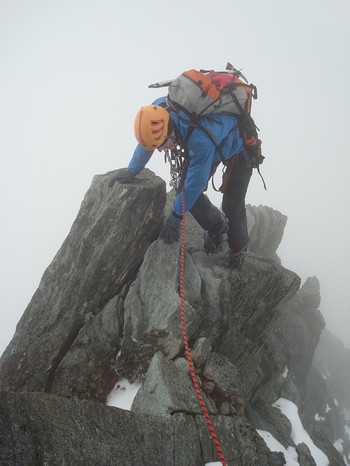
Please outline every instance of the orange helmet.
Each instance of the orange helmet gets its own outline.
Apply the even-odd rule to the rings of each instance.
[[[141,145],[148,150],[153,150],[161,146],[165,141],[166,137],[168,134],[169,114],[163,107],[155,105],[142,106],[135,118],[134,127],[135,136],[140,145]]]

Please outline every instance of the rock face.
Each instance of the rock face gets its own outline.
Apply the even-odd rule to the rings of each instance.
[[[345,347],[343,343],[325,328],[321,335],[319,344],[315,351],[314,360],[314,364],[325,380],[332,396],[340,402],[346,409],[350,410],[350,349]]]
[[[270,258],[280,264],[281,262],[276,252],[277,249],[282,239],[285,226],[287,221],[287,217],[274,209],[265,206],[254,207],[256,206],[247,205],[247,217],[250,240],[250,250],[257,255],[261,255],[266,258]]]
[[[169,213],[173,193],[166,195],[165,182],[146,169],[134,184],[109,186],[112,173],[95,177],[67,238],[43,276],[39,287],[19,322],[13,339],[0,359],[1,411],[1,464],[50,464],[201,465],[218,459],[191,380],[184,352],[179,291],[180,244],[166,245],[157,238],[165,216]],[[315,277],[309,279],[301,289],[298,275],[281,266],[276,250],[283,235],[287,217],[270,208],[248,206],[250,251],[241,271],[226,268],[227,243],[218,254],[207,256],[202,249],[202,232],[190,214],[186,215],[186,234],[184,270],[185,324],[197,380],[228,464],[251,465],[284,465],[284,454],[270,451],[256,429],[269,431],[285,448],[294,447],[301,465],[315,464],[306,444],[294,444],[289,420],[271,404],[283,397],[296,403],[313,442],[327,455],[332,465],[346,464],[332,443],[345,433],[339,410],[311,362],[325,323],[318,309],[320,299],[319,284]],[[103,402],[121,377],[142,383],[130,411],[107,407]],[[315,420],[315,415],[326,410],[327,405],[333,413],[325,427]]]
[[[157,236],[163,221],[163,212],[165,201],[165,182],[145,172],[132,189],[119,185],[112,189],[108,186],[109,176],[96,176],[82,203],[79,213],[66,240],[45,272],[38,288],[18,325],[13,340],[4,353],[0,365],[2,385],[14,391],[40,391],[60,393],[66,395],[79,396],[79,387],[84,386],[83,398],[100,397],[100,389],[96,385],[105,372],[107,377],[114,377],[112,368],[122,329],[122,316],[118,311],[118,301],[123,289],[134,277],[148,247]],[[72,382],[71,373],[77,369],[76,380]],[[66,370],[70,375],[65,378]]]

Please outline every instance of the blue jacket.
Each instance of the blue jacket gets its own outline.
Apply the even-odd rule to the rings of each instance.
[[[195,128],[192,133],[187,142],[188,153],[190,161],[184,185],[185,195],[185,204],[186,212],[190,210],[199,196],[205,191],[213,163],[222,161],[219,152],[210,137],[201,129]],[[216,145],[220,148],[223,158],[227,160],[244,149],[244,144],[237,127],[237,122],[236,118],[230,115],[224,113],[201,117],[200,122],[201,126],[210,131],[215,140]],[[152,156],[153,152],[145,149],[140,145],[137,145],[128,167],[129,172],[136,175],[142,171]],[[187,115],[180,112],[179,116],[169,113],[178,130],[181,139],[185,140],[189,126]],[[174,203],[173,212],[178,215],[182,215],[181,193],[179,193]],[[158,105],[164,102],[164,97],[153,102],[153,104]]]

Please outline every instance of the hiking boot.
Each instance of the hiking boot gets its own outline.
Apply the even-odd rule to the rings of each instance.
[[[228,264],[230,268],[240,268],[242,265],[246,257],[247,252],[247,248],[246,247],[241,250],[242,251],[236,252],[232,250],[230,251],[229,256]]]
[[[228,232],[228,223],[227,221],[223,219],[218,230],[214,233],[213,233],[209,231],[205,231],[204,238],[204,248],[208,254],[211,253],[215,253],[219,247],[222,243],[223,239],[223,235]]]

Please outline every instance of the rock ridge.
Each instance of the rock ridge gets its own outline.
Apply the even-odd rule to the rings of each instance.
[[[166,194],[165,182],[148,170],[144,170],[131,185],[109,184],[114,172],[95,176],[66,239],[44,274],[37,290],[18,324],[15,335],[0,359],[1,420],[2,432],[0,444],[2,464],[58,464],[203,465],[217,458],[188,374],[181,331],[179,292],[179,244],[167,245],[157,238],[164,219],[169,214],[173,192]],[[299,276],[282,266],[276,251],[282,238],[287,217],[269,207],[247,206],[251,242],[246,262],[239,271],[226,268],[227,242],[217,254],[209,256],[202,250],[202,232],[190,214],[186,214],[185,299],[186,327],[198,381],[229,464],[250,465],[285,465],[284,454],[270,451],[257,431],[268,430],[286,448],[294,448],[301,465],[312,465],[313,459],[307,444],[294,444],[288,419],[272,404],[283,397],[297,404],[304,424],[313,440],[335,466],[345,464],[333,443],[345,434],[341,413],[312,364],[314,353],[325,324],[319,309],[320,291],[317,277],[310,277],[301,288]],[[121,378],[141,382],[130,411],[105,406],[107,396]],[[332,412],[322,425],[314,419],[328,405]]]

